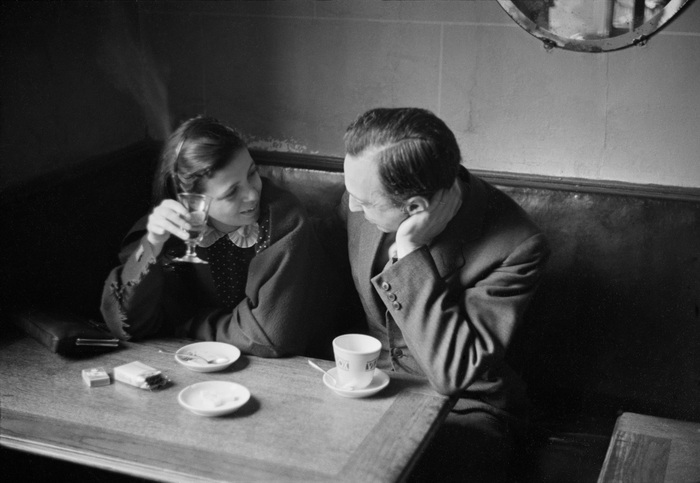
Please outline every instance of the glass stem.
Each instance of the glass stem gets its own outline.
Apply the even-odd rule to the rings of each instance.
[[[194,244],[189,241],[187,242],[186,243],[187,249],[186,256],[188,257],[192,257],[196,256],[196,254],[194,248]]]

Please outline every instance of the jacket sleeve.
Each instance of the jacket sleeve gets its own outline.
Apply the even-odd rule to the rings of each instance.
[[[324,287],[320,282],[323,274],[319,263],[320,249],[308,219],[299,217],[294,228],[253,258],[250,265],[245,297],[232,312],[221,310],[202,310],[189,321],[188,334],[192,338],[204,340],[216,340],[233,344],[246,353],[266,357],[276,357],[304,353],[315,332],[322,329],[319,325],[323,318]]]
[[[101,311],[105,321],[113,334],[122,339],[139,339],[159,332],[164,326],[163,321],[168,320],[172,322],[167,329],[177,325],[177,320],[183,320],[188,312],[187,297],[182,286],[175,277],[169,277],[166,273],[166,269],[155,255],[144,231],[138,229],[138,223],[127,237],[127,242],[120,254],[121,265],[113,269],[108,276],[102,293]]]
[[[372,283],[403,334],[406,344],[432,384],[438,392],[454,396],[465,390],[491,367],[501,362],[511,338],[523,315],[539,281],[540,275],[549,252],[544,237],[539,233],[524,240],[499,261],[484,269],[477,282],[467,286],[463,285],[460,271],[444,280],[440,276],[428,248],[422,247],[398,261],[373,278]]]

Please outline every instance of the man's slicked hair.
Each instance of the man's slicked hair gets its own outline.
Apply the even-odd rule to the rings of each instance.
[[[416,108],[376,108],[366,112],[353,121],[347,129],[344,137],[346,153],[352,156],[357,156],[369,150],[377,151],[375,158],[377,162],[380,181],[387,195],[397,206],[413,196],[424,196],[429,199],[440,190],[450,188],[456,179],[461,160],[460,150],[453,133],[444,122],[428,110]]]

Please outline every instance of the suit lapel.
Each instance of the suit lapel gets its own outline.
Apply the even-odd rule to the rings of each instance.
[[[370,320],[384,320],[383,304],[374,290],[371,280],[373,267],[383,240],[384,234],[373,225],[365,220],[362,213],[349,212],[348,217],[349,249],[349,254],[353,268],[353,275],[356,280],[356,287],[366,310],[371,313]]]
[[[362,213],[350,213],[351,218],[350,223],[356,225],[348,231],[354,236],[351,242],[357,264],[357,276],[362,281],[369,281],[372,275],[372,268],[377,257],[378,253],[384,234],[373,225],[365,220]]]

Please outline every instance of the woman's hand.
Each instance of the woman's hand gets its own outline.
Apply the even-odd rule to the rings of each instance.
[[[411,215],[400,224],[396,234],[396,257],[401,258],[422,246],[427,245],[444,230],[448,223],[455,215],[461,206],[462,200],[459,184],[457,180],[449,190],[442,190],[435,194],[426,208]]]
[[[172,199],[166,199],[161,202],[148,217],[147,230],[148,230],[147,239],[154,249],[157,256],[164,244],[172,234],[184,240],[188,240],[189,236],[187,231],[190,227],[186,220],[188,216],[188,212],[186,208],[177,201]]]

